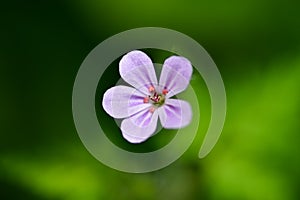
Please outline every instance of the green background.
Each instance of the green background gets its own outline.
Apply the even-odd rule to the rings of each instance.
[[[0,52],[1,129],[0,158],[0,199],[55,199],[59,200],[96,199],[149,199],[262,200],[300,200],[300,159],[299,155],[300,103],[300,14],[298,1],[251,0],[245,1],[157,1],[101,1],[91,0],[15,1],[2,1],[0,8],[1,23]],[[199,103],[201,110],[201,121],[197,138],[185,154],[173,164],[161,170],[145,174],[129,174],[113,170],[103,165],[90,155],[80,141],[73,123],[71,103],[74,79],[82,61],[95,46],[110,36],[128,29],[148,26],[164,27],[179,31],[193,38],[205,48],[214,60],[222,75],[226,89],[228,101],[227,118],[223,132],[215,148],[206,158],[199,160],[197,154],[209,122],[210,112],[210,101],[203,80],[197,74],[193,74],[192,85],[198,91]],[[128,144],[117,134],[110,136],[112,141],[125,148],[138,152],[160,147],[172,139],[174,133],[161,133],[141,145],[136,146]],[[154,61],[162,61],[167,57],[164,52],[146,50]],[[100,87],[98,94],[113,85],[116,78],[108,76],[106,84]],[[107,118],[107,127],[116,128],[112,119]],[[113,72],[117,66],[117,61],[107,73],[119,76]],[[99,116],[102,108],[98,107]]]

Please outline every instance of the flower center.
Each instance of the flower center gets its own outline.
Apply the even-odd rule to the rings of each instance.
[[[168,90],[167,89],[163,89],[162,92],[162,94],[156,92],[155,88],[152,86],[151,85],[148,89],[151,94],[144,98],[144,103],[150,103],[148,102],[152,103],[153,106],[150,108],[150,112],[153,113],[157,107],[158,107],[164,104],[165,100],[165,97],[168,92]]]
[[[159,106],[163,104],[165,100],[165,96],[161,94],[159,94],[155,92],[154,93],[152,96],[149,96],[150,100],[152,101],[154,105],[158,105]]]

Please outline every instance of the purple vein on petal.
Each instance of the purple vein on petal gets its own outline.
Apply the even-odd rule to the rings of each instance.
[[[171,105],[167,105],[166,104],[165,109],[167,116],[169,116],[173,115],[179,118],[181,118],[181,114],[182,115],[180,107],[178,107]]]
[[[147,108],[147,110],[145,109],[135,114],[136,116],[137,114],[137,118],[132,122],[139,127],[144,127],[148,125],[151,121],[152,114]]]
[[[148,113],[146,112],[143,113],[143,114],[136,118],[138,119],[135,120],[135,124],[139,126],[142,124]]]
[[[170,89],[176,87],[176,83],[177,82],[173,81],[171,86],[169,86],[170,90],[172,90]]]
[[[138,105],[143,103],[143,97],[135,95],[131,95],[130,97],[129,106],[130,107]]]
[[[145,69],[143,68],[139,68],[139,71],[143,74],[145,74],[147,81],[145,84],[147,87],[147,89],[150,84],[154,84],[154,83],[152,83],[151,79],[148,72],[143,70]],[[155,83],[155,85],[156,84],[158,83]]]
[[[150,105],[151,104],[146,104],[143,102],[144,94],[135,89],[131,87],[125,86],[114,86],[106,91],[103,96],[102,104],[105,111],[111,116],[115,118],[126,118],[136,113],[149,107]]]
[[[178,56],[172,56],[168,58],[164,62],[160,77],[159,84],[165,87],[172,92],[167,95],[167,99],[168,98],[181,92],[186,89],[189,83],[192,73],[193,69],[191,64],[186,58]]]
[[[168,79],[167,77],[166,85],[170,91],[172,88],[176,88],[177,83],[176,82],[176,81],[178,77],[182,77],[186,78],[186,76],[182,75],[181,72],[185,73],[184,72],[184,70],[180,70],[176,71],[177,69],[176,70],[171,68],[172,67],[167,66],[165,67],[169,68]]]
[[[136,50],[134,50],[124,55],[119,64],[119,71],[121,76],[124,80],[125,81],[137,89],[145,94],[148,94],[148,90],[147,86],[151,84],[157,84],[157,79],[152,61],[151,60],[146,54],[140,51]]]
[[[146,121],[145,119],[144,122],[142,126],[146,126],[150,123],[151,119],[152,113],[151,114],[148,110],[148,116],[150,113],[151,116],[147,118],[146,117]]]
[[[150,86],[154,84],[158,84],[156,83],[152,83],[151,79],[148,72],[144,70],[146,69],[144,68],[136,68],[137,71],[135,72],[135,76],[139,77],[139,79],[143,84],[139,86],[141,87],[137,88],[135,88],[139,90],[143,87],[146,87],[147,91],[149,87]],[[146,79],[142,79],[143,76]]]
[[[174,79],[176,71],[171,69],[171,67],[167,66],[164,67],[168,68],[168,72],[169,70],[168,75],[166,82],[166,85],[164,86],[168,86],[168,89],[170,89],[173,87],[170,87],[172,81],[174,81]]]

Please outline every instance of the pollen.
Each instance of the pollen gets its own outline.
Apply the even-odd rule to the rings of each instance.
[[[147,97],[146,96],[143,100],[144,103],[148,103],[149,102],[149,98]]]
[[[151,86],[148,88],[149,92],[154,92],[155,90],[156,89],[152,86]]]
[[[167,89],[163,89],[162,94],[165,95],[169,92],[168,91]]]
[[[154,109],[156,108],[152,107],[148,110],[152,113],[156,110]]]

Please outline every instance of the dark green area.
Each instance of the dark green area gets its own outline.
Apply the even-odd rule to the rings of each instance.
[[[56,199],[60,200],[87,199],[152,199],[259,200],[263,199],[278,200],[295,200],[300,199],[299,187],[300,183],[299,133],[300,127],[300,25],[299,1],[273,1],[269,0],[237,1],[133,1],[106,1],[84,0],[41,1],[37,0],[21,1],[2,1],[0,8],[1,23],[0,42],[0,89],[1,93],[0,108],[1,135],[0,156],[0,199]],[[205,48],[214,60],[222,75],[226,88],[228,103],[226,124],[220,139],[212,152],[205,159],[199,160],[197,154],[209,122],[210,114],[210,102],[206,87],[199,74],[194,74],[190,84],[197,90],[201,113],[201,120],[197,138],[185,154],[178,160],[167,168],[147,174],[129,174],[116,171],[103,165],[91,156],[82,144],[78,136],[73,122],[71,105],[73,84],[78,70],[86,55],[97,45],[108,37],[125,30],[145,26],[165,27],[179,31],[193,38]],[[124,142],[114,120],[101,111],[100,99],[95,98],[98,117],[105,126],[117,134],[108,136],[112,142],[127,150],[138,152],[145,152],[155,150],[168,143],[176,133],[163,130],[144,144],[134,145]],[[106,89],[114,85],[119,77],[116,60],[107,71],[108,79],[100,83],[96,94],[100,96]],[[169,53],[145,49],[155,62],[162,63]]]

